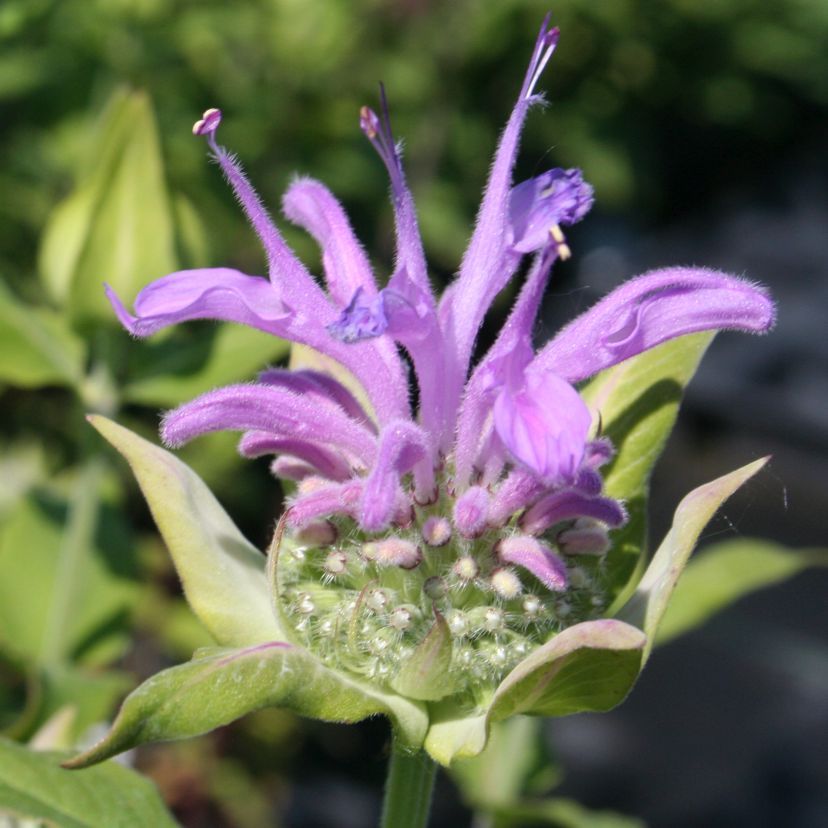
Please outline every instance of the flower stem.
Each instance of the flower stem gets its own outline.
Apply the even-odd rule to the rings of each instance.
[[[387,775],[380,828],[425,828],[428,819],[436,770],[436,765],[424,751],[413,752],[403,749],[397,744],[395,736]]]

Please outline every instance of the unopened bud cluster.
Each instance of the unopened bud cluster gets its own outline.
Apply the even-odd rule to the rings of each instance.
[[[277,584],[282,610],[298,641],[334,667],[354,672],[381,683],[392,680],[437,623],[444,624],[451,636],[451,676],[457,693],[491,687],[528,654],[566,626],[603,615],[606,597],[600,586],[604,554],[609,546],[605,524],[585,518],[563,521],[537,536],[522,531],[516,516],[502,526],[491,526],[475,512],[475,495],[456,501],[445,495],[428,506],[415,505],[405,525],[396,525],[381,534],[366,533],[352,518],[339,516],[309,525],[286,536],[279,550]]]

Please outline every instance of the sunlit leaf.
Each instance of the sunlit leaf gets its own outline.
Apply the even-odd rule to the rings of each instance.
[[[394,721],[403,744],[415,747],[422,743],[427,717],[421,706],[391,694],[385,693],[326,667],[306,650],[281,642],[270,642],[239,650],[212,650],[196,656],[193,661],[156,674],[128,696],[109,733],[102,741],[69,763],[73,767],[84,767],[143,743],[189,737],[203,733],[228,723],[247,713],[269,706],[285,707],[302,715],[329,721],[354,722],[376,714],[388,714]]]
[[[167,810],[153,784],[132,770],[113,762],[83,771],[67,771],[58,765],[66,755],[36,752],[0,737],[0,813],[23,819],[36,819],[61,828],[133,828],[137,826],[152,826],[156,828],[168,828],[177,824]]]

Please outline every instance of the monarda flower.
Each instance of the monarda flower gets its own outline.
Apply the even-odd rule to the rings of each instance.
[[[289,648],[351,682],[428,709],[433,728],[426,747],[441,761],[479,750],[486,738],[471,738],[472,724],[447,738],[453,722],[486,722],[488,713],[576,711],[612,706],[589,696],[604,679],[613,686],[612,703],[620,702],[638,671],[646,637],[636,626],[606,618],[614,595],[607,586],[615,532],[627,522],[626,504],[604,492],[602,470],[613,461],[615,446],[601,431],[601,411],[589,409],[578,384],[611,367],[685,334],[723,329],[765,333],[774,322],[774,306],[763,288],[718,271],[676,266],[646,273],[617,288],[535,351],[531,335],[554,262],[571,255],[565,228],[585,218],[594,194],[579,170],[555,168],[515,185],[511,176],[526,115],[541,99],[535,88],[558,40],[558,30],[543,24],[518,98],[499,143],[472,236],[456,277],[439,300],[431,287],[415,210],[383,94],[379,113],[363,107],[359,124],[387,169],[396,224],[396,264],[381,288],[340,204],[320,182],[296,179],[284,195],[284,214],[314,237],[323,252],[324,288],[288,247],[233,155],[216,141],[222,113],[212,108],[196,123],[265,249],[268,276],[251,276],[225,267],[174,272],[140,291],[131,314],[110,289],[106,291],[126,330],[141,338],[177,322],[208,318],[249,325],[312,348],[337,369],[265,369],[256,382],[213,390],[165,415],[161,432],[165,444],[176,447],[214,430],[241,431],[239,450],[245,457],[273,456],[273,474],[296,483],[271,548],[269,582],[282,644],[250,641],[256,652],[284,658]],[[584,651],[610,654],[582,699],[548,702],[547,688],[572,657]],[[494,343],[476,365],[471,364],[478,331],[494,299],[519,274],[525,274],[512,311]],[[616,654],[635,650],[636,668],[613,674]],[[730,482],[708,498],[718,502],[737,484]],[[667,568],[654,584],[674,583]]]

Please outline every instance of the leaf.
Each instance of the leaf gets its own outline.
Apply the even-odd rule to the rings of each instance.
[[[284,639],[271,607],[264,570],[265,558],[243,536],[204,483],[191,469],[172,455],[112,421],[100,416],[90,416],[89,421],[129,462],[172,556],[190,606],[218,642],[230,646],[242,646]]]
[[[383,693],[342,673],[329,669],[304,649],[281,642],[270,642],[238,650],[212,650],[188,663],[164,671],[152,677],[127,697],[108,735],[89,750],[66,763],[66,767],[84,767],[143,743],[195,736],[229,723],[247,713],[269,706],[284,707],[302,715],[327,721],[354,722],[381,713],[393,718],[404,746],[418,747],[425,734],[427,716],[422,706],[392,694]]]
[[[692,377],[714,334],[702,333],[677,338],[606,370],[590,381],[580,392],[591,409],[600,413],[604,434],[613,441],[618,453],[605,474],[606,491],[610,496],[626,501],[630,521],[622,528],[612,533],[613,547],[607,557],[605,586],[612,597],[618,596],[644,562],[642,553],[646,546],[647,503],[650,474],[674,425],[684,388]]]
[[[149,99],[144,93],[120,90],[112,98],[90,147],[87,169],[68,198],[55,209],[44,234],[39,260],[41,274],[54,298],[68,307],[74,321],[93,319],[113,320],[113,314],[103,292],[102,283],[107,282],[123,297],[131,299],[145,283],[177,269],[172,211],[166,186],[156,126]]]
[[[203,328],[183,341],[180,337],[170,337],[160,342],[143,342],[138,363],[130,373],[130,382],[123,388],[123,397],[128,401],[152,406],[171,407],[196,396],[206,389],[252,379],[271,363],[282,359],[287,353],[289,344],[269,334],[243,326],[226,324],[207,329]]]
[[[657,632],[655,644],[660,645],[695,628],[723,609],[748,594],[786,579],[812,566],[828,566],[828,549],[790,549],[765,540],[740,538],[715,545],[690,560],[673,594]]]
[[[645,823],[639,819],[607,811],[592,811],[572,800],[557,797],[540,800],[524,800],[505,807],[498,807],[491,812],[496,816],[495,828],[527,828],[531,825],[544,825],[556,828],[645,828]]]
[[[395,691],[406,697],[421,700],[438,700],[451,693],[453,684],[449,674],[452,657],[452,637],[447,623],[442,615],[435,611],[436,619],[428,633],[392,680],[391,685]]]
[[[21,819],[37,819],[62,828],[133,828],[140,825],[166,828],[177,826],[151,782],[130,769],[113,762],[88,770],[72,772],[61,768],[58,763],[64,756],[60,754],[35,752],[0,736],[0,811]]]
[[[681,501],[676,511],[671,528],[652,560],[631,598],[618,613],[618,617],[643,629],[648,638],[644,653],[644,662],[648,657],[660,622],[665,613],[670,597],[702,530],[725,500],[764,466],[769,458],[763,458],[695,489]]]
[[[85,353],[84,344],[68,327],[60,316],[48,310],[28,305],[16,298],[7,286],[0,280],[0,381],[25,388],[36,388],[49,385],[76,385],[81,383]]]
[[[564,630],[517,665],[499,685],[490,704],[484,708],[469,711],[449,702],[431,708],[432,722],[425,744],[426,749],[435,760],[447,766],[454,760],[477,756],[486,746],[490,724],[520,713],[549,716],[561,716],[579,712],[608,710],[620,703],[627,695],[639,674],[645,638],[640,630],[619,621],[608,619],[580,623]]]

